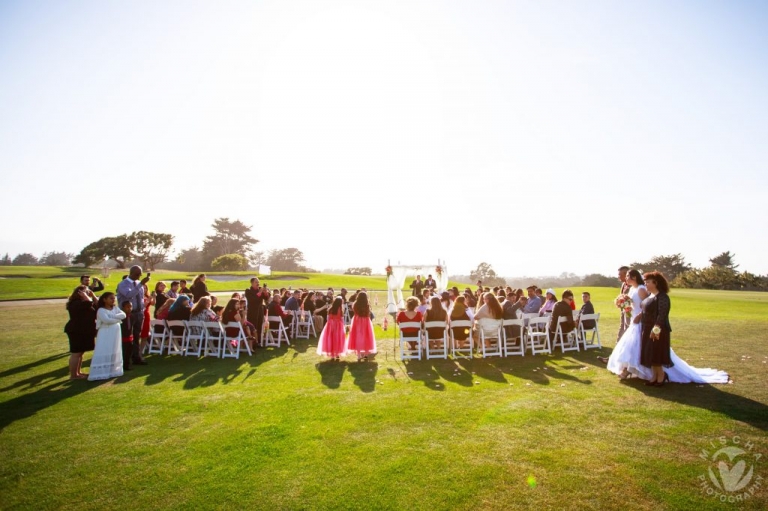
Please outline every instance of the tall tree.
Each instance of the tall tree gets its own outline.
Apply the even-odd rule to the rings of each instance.
[[[16,256],[12,261],[13,265],[18,266],[31,266],[38,265],[39,262],[37,257],[30,253],[21,253]]]
[[[0,261],[0,266],[8,266],[12,265],[12,260],[7,252]]]
[[[671,282],[679,275],[692,268],[690,264],[686,263],[683,255],[681,253],[665,256],[655,256],[649,261],[645,263],[634,262],[632,267],[645,272],[650,271],[658,271],[664,274],[667,279]]]
[[[250,236],[252,227],[244,224],[239,220],[230,221],[229,218],[224,217],[215,219],[212,225],[215,234],[209,236],[204,240],[203,251],[207,260],[208,264],[217,257],[227,254],[238,254],[248,257],[252,249],[252,246],[260,241]]]
[[[184,271],[198,271],[204,269],[205,265],[203,251],[198,247],[194,246],[189,248],[183,249],[179,252],[174,262],[178,265],[177,269]]]
[[[474,282],[478,280],[482,280],[484,286],[506,285],[505,280],[496,274],[495,270],[493,270],[491,265],[485,262],[481,262],[476,269],[470,272],[470,279]]]
[[[726,251],[713,258],[709,260],[712,266],[715,267],[726,268],[735,271],[739,265],[735,264],[734,259],[736,254],[731,254],[730,251]]]
[[[40,264],[47,266],[70,266],[73,258],[75,257],[74,254],[70,254],[65,252],[58,252],[53,251],[49,252],[45,252],[40,259]]]
[[[73,264],[82,264],[87,267],[95,264],[107,259],[113,260],[119,269],[125,268],[127,260],[132,256],[131,250],[133,243],[128,235],[121,235],[113,237],[106,237],[91,243],[82,249],[82,250],[72,261]]]
[[[141,260],[143,266],[147,269],[154,271],[156,265],[165,261],[168,253],[173,244],[173,236],[169,234],[149,232],[145,231],[138,231],[131,234],[129,238],[132,246],[131,251],[132,256]]]
[[[299,249],[295,248],[285,248],[287,249],[271,250],[267,259],[267,263],[273,271],[302,271],[305,269],[301,264],[304,260],[304,255]]]

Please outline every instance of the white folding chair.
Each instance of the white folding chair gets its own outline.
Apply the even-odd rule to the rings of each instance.
[[[446,321],[430,321],[424,323],[424,341],[426,352],[426,356],[427,360],[432,359],[447,359],[448,355],[448,335],[446,329],[447,325]],[[429,329],[437,329],[440,328],[443,336],[435,338],[429,336]],[[436,343],[436,348],[431,346]]]
[[[592,348],[602,348],[600,338],[598,327],[600,315],[601,314],[598,313],[594,314],[585,314],[580,317],[579,327],[578,325],[580,339],[583,344],[585,350]],[[584,328],[584,322],[589,320],[594,320],[594,328]],[[587,333],[591,334],[589,341],[587,341]],[[597,340],[597,344],[595,344],[595,339]]]
[[[560,345],[562,352],[571,351],[580,351],[579,342],[579,331],[577,327],[567,333],[563,332],[562,327],[566,320],[566,317],[559,317],[555,332],[553,349],[556,349]]]
[[[150,321],[150,334],[149,341],[147,345],[149,355],[150,354],[162,354],[164,350],[166,340],[169,334],[169,332],[165,320],[158,320],[154,319]]]
[[[214,321],[216,322],[203,322],[205,329],[205,343],[204,356],[222,357],[223,352],[223,347],[225,336],[225,332],[223,327],[220,322]]]
[[[287,329],[283,323],[282,318],[278,316],[268,316],[266,321],[267,329],[267,333],[264,339],[264,347],[277,347],[279,348],[283,340],[289,345],[290,343]],[[273,328],[272,324],[277,322],[277,327]]]
[[[343,306],[344,306],[344,322],[345,326],[350,326],[353,318],[354,314],[353,308],[351,303],[346,302]]]
[[[529,319],[526,332],[526,339],[527,347],[531,350],[532,354],[551,354],[551,351],[549,335],[549,318],[543,317],[537,317]]]
[[[185,321],[181,320],[166,321],[169,334],[168,338],[167,351],[168,355],[181,355],[182,353],[184,342],[186,335],[186,328]],[[181,333],[175,333],[173,327],[182,328]]]
[[[222,351],[222,358],[234,358],[239,359],[240,350],[243,345],[250,356],[252,354],[251,349],[240,322],[234,321],[222,326],[224,327],[224,341]],[[227,334],[227,329],[236,329],[238,332],[234,335]]]
[[[206,335],[204,325],[202,321],[185,321],[186,328],[185,332],[186,334],[182,348],[185,355],[200,357],[205,343]]]
[[[399,329],[400,347],[400,354],[401,360],[409,360],[416,359],[421,360],[422,356],[422,338],[421,323],[414,321],[412,322],[403,322],[398,324]],[[419,333],[414,337],[409,337],[405,336],[403,330],[404,328],[411,329],[417,329]],[[413,349],[410,343],[415,343],[415,347]]]
[[[452,358],[473,358],[473,323],[469,320],[455,320],[450,322],[449,326],[451,343],[451,354]],[[456,328],[464,328],[469,331],[468,338],[464,341],[460,341],[456,340],[454,330]],[[468,343],[468,346],[462,347],[459,346],[458,342],[464,342]]]
[[[490,356],[502,356],[502,338],[501,327],[503,320],[499,319],[485,318],[481,318],[478,322],[479,340],[483,359]]]
[[[314,318],[312,313],[308,311],[297,311],[295,315],[295,337],[309,339],[310,335],[316,338],[317,336],[314,325]]]
[[[525,334],[524,321],[521,319],[507,319],[503,321],[502,328],[503,341],[502,344],[504,356],[515,355],[525,356]],[[519,328],[518,335],[508,334],[508,331],[515,327]]]

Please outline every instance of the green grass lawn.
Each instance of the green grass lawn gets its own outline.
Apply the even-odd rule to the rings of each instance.
[[[621,383],[595,359],[614,345],[618,314],[611,304],[617,289],[591,289],[601,321],[605,349],[564,355],[402,363],[394,355],[393,332],[380,330],[384,293],[379,293],[376,330],[380,351],[374,362],[325,362],[315,354],[316,340],[297,341],[289,348],[258,350],[255,356],[232,360],[156,356],[124,377],[103,383],[67,382],[64,306],[12,304],[0,310],[0,509],[582,509],[723,509],[730,506],[705,495],[699,485],[710,464],[698,456],[722,435],[751,441],[764,457],[754,464],[754,474],[768,479],[768,344],[768,294],[672,290],[673,347],[691,365],[724,369],[732,375],[734,384],[717,386],[675,385],[650,389],[637,380]],[[767,509],[768,493],[764,479],[763,488],[736,508]]]

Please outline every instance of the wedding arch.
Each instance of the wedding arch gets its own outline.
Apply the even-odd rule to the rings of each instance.
[[[411,276],[420,275],[426,280],[427,275],[432,275],[437,285],[437,291],[441,292],[446,290],[448,282],[448,276],[445,261],[438,260],[437,265],[394,265],[388,264],[386,269],[387,275],[387,314],[396,314],[399,309],[405,309],[403,294],[403,289],[407,277]]]

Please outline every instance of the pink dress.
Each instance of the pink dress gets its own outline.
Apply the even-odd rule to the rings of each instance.
[[[339,357],[346,354],[345,337],[345,329],[341,311],[337,314],[328,313],[328,321],[321,333],[318,341],[317,354],[322,356]]]
[[[374,335],[373,326],[369,316],[359,316],[355,314],[351,323],[349,336],[347,350],[356,352],[359,357],[365,356],[376,353],[376,341]]]

